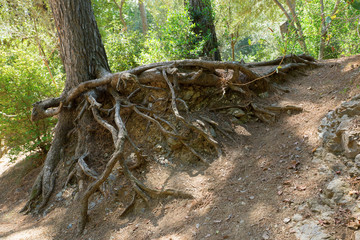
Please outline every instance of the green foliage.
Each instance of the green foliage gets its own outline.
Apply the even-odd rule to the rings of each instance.
[[[52,136],[52,129],[57,121],[54,119],[47,119],[37,122],[31,122],[31,111],[33,103],[46,98],[58,96],[63,86],[64,75],[62,65],[56,49],[56,43],[57,39],[53,32],[52,24],[48,10],[48,6],[43,3],[26,1],[1,1],[2,7],[0,11],[2,18],[0,22],[1,35],[0,40],[0,140],[5,140],[5,144],[9,149],[13,156],[22,151],[36,151],[47,152]],[[45,61],[50,69],[45,66]]]
[[[132,2],[126,2],[123,11],[123,16],[126,21],[128,31],[124,31],[122,23],[121,23],[117,6],[113,2],[109,2],[102,0],[93,0],[93,6],[102,35],[103,40],[112,71],[122,71],[144,64],[172,60],[197,57],[202,50],[202,47],[206,39],[197,43],[197,37],[193,31],[194,25],[192,24],[187,11],[183,7],[176,9],[172,4],[159,6],[160,2],[154,3],[149,3],[147,16],[149,24],[149,29],[147,35],[143,36],[141,29],[141,21],[137,5]],[[107,11],[103,10],[105,4]]]
[[[123,32],[119,33],[113,32],[108,32],[105,39],[104,44],[106,49],[111,70],[115,72],[122,71],[133,68],[139,65],[138,60],[142,52],[144,44],[144,40],[142,36],[137,32],[127,31],[129,32]]]
[[[138,59],[139,64],[172,60],[197,57],[202,50],[202,47],[206,39],[202,41],[198,42],[197,37],[192,30],[194,26],[191,21],[186,11],[179,11],[169,10],[165,22],[152,25],[144,43],[144,48]]]
[[[50,97],[58,96],[63,85],[64,73],[57,49],[58,42],[48,6],[46,1],[14,0],[0,0],[0,127],[0,139],[5,139],[13,151],[41,149],[45,152],[52,137],[51,130],[57,120],[49,119],[34,123],[30,121],[31,103]],[[183,0],[167,0],[145,1],[149,30],[146,36],[142,35],[140,14],[137,1],[126,1],[122,10],[127,27],[126,31],[120,19],[118,6],[111,0],[92,0],[94,10],[112,71],[122,71],[147,63],[189,58],[197,58],[201,53],[207,39],[197,42],[200,36],[196,35]],[[234,49],[235,59],[239,61],[243,58],[246,62],[268,60],[284,54],[302,52],[295,29],[290,29],[285,39],[280,35],[279,27],[286,19],[283,13],[273,1],[231,0],[206,0],[211,2],[214,10],[211,17],[215,17],[216,29],[221,53],[224,60],[232,60],[232,49]],[[325,58],[333,58],[360,53],[359,36],[360,0],[340,1],[337,11],[333,13],[336,1],[324,0],[324,22],[328,27],[325,39]],[[322,24],[320,2],[313,0],[296,0],[296,11],[301,23],[308,52],[316,58],[319,54]],[[121,0],[116,0],[119,5]]]
[[[1,45],[0,50],[0,122],[1,130],[0,139],[6,139],[6,145],[11,148],[12,153],[15,154],[21,151],[28,151],[39,150],[47,152],[52,136],[51,130],[55,123],[55,119],[47,119],[36,122],[30,121],[32,104],[33,103],[42,99],[55,96],[59,94],[60,86],[56,87],[51,80],[48,73],[39,56],[29,54],[31,50],[36,52],[35,48],[28,40],[23,40],[7,46]]]
[[[237,42],[235,52],[236,60],[245,59],[245,61],[262,60],[268,60],[283,54],[292,53],[297,54],[302,52],[295,29],[290,29],[289,34],[283,39],[278,28],[282,23],[286,21],[286,17],[273,1],[256,1],[246,0],[242,1],[224,0],[226,1],[215,0],[215,5],[217,21],[216,27],[221,45],[221,49],[225,59],[231,59],[231,40]],[[328,26],[325,38],[325,58],[336,58],[342,56],[354,55],[360,53],[358,41],[360,34],[359,26],[360,12],[355,9],[360,0],[354,0],[340,1],[336,13],[332,14],[337,1],[324,0],[325,24]],[[318,57],[320,48],[321,30],[322,21],[321,16],[320,2],[313,0],[296,0],[296,11],[304,33],[304,38],[310,55]],[[261,44],[256,48],[246,47],[238,42],[244,41],[249,38],[253,41],[251,45]],[[243,48],[253,50],[245,53]],[[284,6],[287,9],[285,1],[280,1]]]
[[[348,1],[354,9],[359,10],[360,10],[360,0],[352,0]]]
[[[345,1],[341,1],[335,14],[332,14],[335,6],[335,1],[324,1],[325,24],[329,27],[325,39],[325,58],[336,58],[343,55],[346,56],[360,53],[359,43],[358,45],[359,37],[359,12],[348,5]],[[305,1],[303,0],[299,6],[299,15],[306,36],[306,40],[310,54],[317,57],[319,53],[321,34],[321,15],[320,4],[316,1]]]

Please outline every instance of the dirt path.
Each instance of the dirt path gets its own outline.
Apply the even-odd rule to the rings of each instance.
[[[173,164],[156,164],[148,166],[147,184],[155,186],[158,181],[167,187],[185,190],[195,196],[192,200],[168,198],[154,202],[148,207],[144,207],[141,203],[126,217],[119,218],[119,202],[112,199],[98,199],[91,211],[91,219],[85,234],[82,238],[75,237],[77,214],[76,204],[67,205],[65,201],[57,201],[44,218],[20,215],[18,212],[24,204],[31,185],[39,170],[35,160],[27,160],[14,164],[8,164],[5,158],[0,160],[1,173],[0,200],[0,239],[118,239],[273,239],[296,239],[292,227],[297,218],[313,219],[313,212],[309,211],[306,202],[318,194],[326,181],[326,176],[319,174],[318,167],[311,161],[313,153],[320,143],[317,132],[320,121],[328,111],[336,108],[339,104],[360,92],[360,56],[324,61],[324,67],[306,71],[306,76],[294,76],[282,85],[290,89],[289,93],[273,94],[262,100],[269,104],[289,104],[303,107],[304,111],[300,113],[289,112],[281,114],[276,123],[266,124],[254,120],[236,126],[236,141],[224,140],[225,156],[215,161],[208,167],[196,165],[190,167]],[[352,239],[353,231],[345,227],[329,223],[325,230],[335,239]],[[123,192],[125,198],[130,193]]]

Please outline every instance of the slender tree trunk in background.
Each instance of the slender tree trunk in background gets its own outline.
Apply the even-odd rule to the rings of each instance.
[[[66,80],[63,94],[67,93],[73,88],[86,81],[100,77],[110,72],[105,51],[92,9],[90,0],[50,0],[50,4],[53,14],[58,36],[60,40],[60,52],[66,74]],[[22,211],[31,211],[41,195],[41,202],[37,209],[40,210],[45,206],[53,190],[56,176],[55,169],[62,158],[69,131],[73,129],[77,102],[74,102],[68,106],[63,107],[59,115],[59,119],[55,129],[55,133],[53,141],[47,156],[42,170],[35,182],[32,189],[29,201]],[[83,154],[84,148],[86,148],[86,142],[82,142],[76,149],[76,154]],[[94,120],[83,117],[79,124],[87,125]],[[84,134],[80,128],[78,131],[78,143],[84,138]]]
[[[325,18],[324,7],[323,0],[320,0],[321,14],[321,33],[320,38],[319,55],[318,59],[322,59],[324,58],[325,46],[325,41],[327,33],[326,28]]]
[[[119,16],[121,21],[123,25],[123,31],[126,32],[127,30],[127,25],[125,19],[123,17],[123,11],[122,13],[123,6],[126,0],[121,0],[120,4],[118,4],[116,0],[113,0],[113,1],[117,6],[119,9]]]
[[[304,35],[302,29],[301,24],[297,16],[296,11],[296,1],[294,0],[286,0],[286,2],[291,13],[296,26],[297,32],[298,30],[299,39],[299,43],[303,51],[307,54],[308,52],[306,44]]]
[[[235,46],[238,40],[239,36],[239,32],[237,30],[235,34],[233,33],[230,34],[231,40],[231,45],[232,57],[232,61],[236,61],[235,56]]]
[[[289,23],[292,28],[295,29],[296,32],[295,32],[298,38],[298,41],[303,51],[306,53],[308,52],[305,40],[301,26],[301,24],[296,14],[295,8],[296,10],[296,4],[295,0],[286,0],[287,5],[290,11],[290,14],[286,11],[282,4],[277,0],[273,0],[278,7],[282,10],[288,20]]]
[[[290,24],[293,24],[292,19],[283,6],[278,0],[273,0],[278,7],[282,10],[288,20]]]
[[[146,14],[146,10],[144,2],[146,0],[138,0],[139,2],[138,1],[140,13],[142,25],[143,34],[146,35],[148,30],[148,26]]]
[[[211,58],[217,61],[221,61],[220,50],[219,52],[217,38],[215,30],[214,20],[213,13],[210,0],[186,0],[185,3],[189,10],[189,14],[192,20],[195,25],[194,32],[202,38],[198,41],[206,40],[205,44],[203,48],[203,55]]]
[[[235,45],[236,43],[234,39],[233,38],[233,34],[231,34],[231,45],[232,57],[232,61],[235,61]]]
[[[327,23],[326,22],[324,6],[323,0],[320,0],[321,16],[321,32],[319,48],[319,59],[324,59],[325,55],[325,48],[326,38],[328,33],[329,27],[330,29],[331,22]],[[334,7],[333,11],[331,15],[332,17],[335,13],[336,14],[337,9],[340,2],[340,0],[337,0],[337,1]]]

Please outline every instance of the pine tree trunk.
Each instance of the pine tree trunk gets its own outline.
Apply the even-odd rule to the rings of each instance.
[[[147,34],[148,26],[146,14],[146,10],[144,2],[144,0],[139,0],[139,7],[141,19],[142,25],[143,34],[145,35]]]
[[[60,52],[66,74],[66,82],[63,94],[67,93],[73,88],[86,81],[101,77],[106,73],[110,72],[105,51],[92,9],[90,0],[73,0],[69,1],[63,0],[50,0],[50,4],[53,14],[58,36],[60,40]],[[63,153],[63,149],[67,141],[68,132],[74,128],[73,122],[75,118],[76,102],[64,107],[60,113],[58,122],[55,129],[54,139],[51,147],[47,155],[42,171],[33,186],[29,202],[22,211],[31,211],[39,200],[41,200],[40,206],[39,204],[36,210],[41,210],[46,204],[53,190],[56,178],[55,169],[62,159]],[[76,150],[81,155],[85,144],[80,144],[81,147]],[[78,139],[83,139],[84,132],[79,131]],[[92,119],[87,119],[83,117],[82,122],[88,124]]]
[[[214,20],[213,13],[210,0],[187,0],[186,3],[188,6],[190,16],[192,20],[195,25],[194,32],[202,38],[198,40],[200,41],[205,39],[206,42],[203,48],[203,55],[217,61],[221,61],[220,50],[219,52],[217,38],[215,30]]]

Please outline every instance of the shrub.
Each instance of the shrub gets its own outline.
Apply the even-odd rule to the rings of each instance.
[[[52,138],[52,129],[56,121],[54,118],[46,119],[36,122],[31,122],[31,111],[33,103],[42,99],[50,97],[58,96],[62,87],[61,81],[63,77],[60,62],[55,62],[54,70],[56,79],[52,81],[49,73],[39,55],[37,55],[37,48],[28,40],[16,40],[12,42],[0,45],[0,127],[0,139],[6,140],[6,145],[11,149],[10,152],[13,156],[21,151],[40,151],[45,152],[48,150],[50,142]]]

